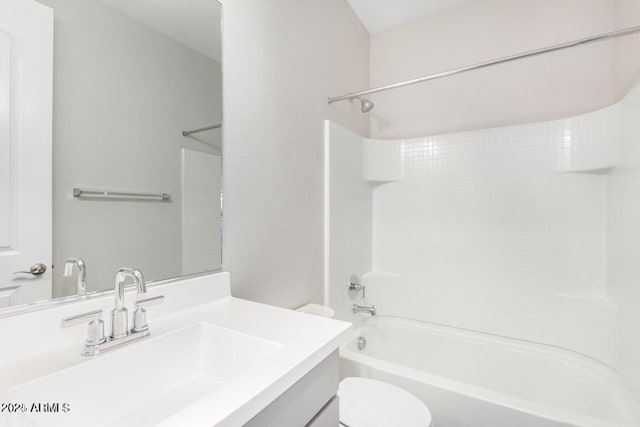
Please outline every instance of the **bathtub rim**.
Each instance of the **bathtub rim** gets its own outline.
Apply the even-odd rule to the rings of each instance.
[[[577,352],[559,347],[501,336],[418,320],[394,316],[386,315],[366,318],[353,323],[352,334],[340,345],[340,358],[381,370],[391,374],[417,381],[424,382],[448,391],[557,422],[574,423],[587,426],[606,427],[636,426],[640,419],[640,406],[633,398],[629,389],[619,377],[616,371],[607,364]],[[517,352],[526,352],[562,363],[576,364],[583,368],[595,371],[599,375],[625,400],[621,404],[625,413],[620,415],[621,420],[604,419],[574,411],[563,409],[461,381],[360,353],[355,349],[357,339],[364,327],[376,327],[376,325],[391,325],[439,335],[485,345],[493,345]],[[635,418],[627,420],[627,416]]]

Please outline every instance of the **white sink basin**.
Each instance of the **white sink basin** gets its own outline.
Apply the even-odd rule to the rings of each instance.
[[[140,342],[63,370],[12,388],[8,392],[11,401],[30,404],[36,402],[60,403],[60,413],[24,413],[22,417],[15,419],[18,426],[98,426],[111,425],[139,427],[158,423],[206,394],[248,371],[261,360],[273,354],[281,348],[281,344],[208,323],[202,322],[166,335]],[[69,403],[70,411],[62,413],[62,403]]]

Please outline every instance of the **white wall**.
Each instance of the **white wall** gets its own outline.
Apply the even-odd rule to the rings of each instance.
[[[515,62],[391,91],[370,95],[376,107],[371,114],[371,136],[378,138],[404,138],[541,121],[580,114],[608,105],[613,101],[611,60],[613,53],[611,44],[606,42]],[[436,15],[371,35],[371,83],[373,87],[422,76],[613,30],[614,21],[613,0],[527,0],[521,1],[497,0],[471,1]]]
[[[321,302],[323,291],[323,120],[329,118],[360,133],[368,134],[369,118],[360,113],[357,105],[343,103],[329,107],[327,96],[369,85],[369,35],[344,0],[272,0],[227,0],[223,5],[224,48],[223,52],[224,88],[224,219],[223,264],[233,275],[233,292],[236,296],[287,307],[295,307],[312,301]]]
[[[182,147],[218,152],[202,142],[220,143],[220,134],[215,131],[186,140],[180,131],[219,122],[221,115],[221,85],[220,64],[96,1],[74,0],[41,0],[55,10],[54,109],[54,280],[54,296],[75,291],[73,281],[61,279],[63,260],[71,256],[81,257],[87,262],[89,290],[111,288],[113,276],[120,266],[139,267],[151,281],[182,275],[180,184],[180,151]],[[109,189],[170,192],[173,198],[171,203],[156,202],[79,200],[72,197],[72,188],[78,186]]]

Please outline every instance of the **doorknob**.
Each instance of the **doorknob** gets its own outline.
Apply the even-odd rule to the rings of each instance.
[[[45,273],[47,269],[46,265],[45,265],[41,263],[38,263],[31,266],[29,271],[21,271],[13,273],[15,274],[30,274],[36,276],[37,276],[41,275]]]

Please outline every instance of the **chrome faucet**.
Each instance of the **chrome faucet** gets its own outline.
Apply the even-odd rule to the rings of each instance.
[[[86,295],[86,267],[85,263],[82,259],[78,258],[69,258],[65,260],[64,266],[63,277],[72,277],[74,265],[77,270],[77,295]]]
[[[89,322],[87,335],[81,355],[86,356],[95,356],[102,353],[142,339],[150,336],[149,328],[146,319],[146,307],[164,302],[164,296],[145,298],[146,292],[146,285],[143,274],[138,270],[127,268],[123,268],[118,271],[115,280],[115,306],[111,313],[111,335],[105,338],[103,316],[102,309],[62,319],[62,327],[68,327]],[[128,311],[125,305],[124,291],[125,287],[125,282],[128,277],[132,278],[137,290],[136,303],[136,309],[133,316],[133,327],[129,330],[128,323]]]
[[[111,313],[111,338],[116,339],[125,337],[129,334],[128,323],[128,311],[125,306],[124,293],[126,277],[132,278],[137,290],[137,300],[142,299],[146,293],[146,285],[143,274],[138,270],[129,268],[121,268],[117,273],[115,279],[115,307]]]
[[[369,307],[367,306],[362,306],[355,304],[354,304],[352,308],[353,313],[366,312],[370,313],[373,316],[377,315],[376,314],[375,304]]]

